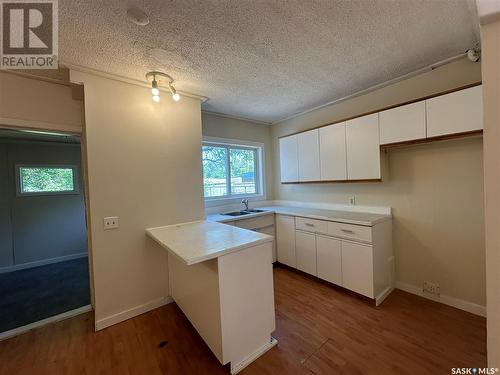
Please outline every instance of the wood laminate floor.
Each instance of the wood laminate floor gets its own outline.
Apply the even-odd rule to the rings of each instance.
[[[275,268],[276,323],[277,327],[274,335],[280,343],[243,371],[244,375],[261,374],[451,374],[451,367],[486,367],[486,322],[483,318],[400,291],[394,291],[383,304],[377,308],[354,296],[318,281],[284,268]],[[228,374],[227,368],[222,367],[175,304],[170,304],[99,332],[93,333],[93,316],[89,313],[38,329],[0,343],[0,375],[117,374],[121,375],[192,374]]]

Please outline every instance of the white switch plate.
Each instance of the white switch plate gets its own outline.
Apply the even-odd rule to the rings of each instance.
[[[119,227],[119,217],[105,217],[104,220],[104,230],[106,230],[115,229]]]

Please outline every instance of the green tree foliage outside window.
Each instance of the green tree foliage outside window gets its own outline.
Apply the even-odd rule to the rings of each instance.
[[[20,167],[19,170],[21,186],[21,193],[36,193],[59,192],[71,192],[75,190],[73,168],[57,167]]]
[[[232,146],[204,145],[202,149],[202,154],[204,185],[205,198],[222,197],[236,195],[248,195],[257,193],[256,169],[256,150],[242,147]],[[227,185],[230,181],[230,186]]]

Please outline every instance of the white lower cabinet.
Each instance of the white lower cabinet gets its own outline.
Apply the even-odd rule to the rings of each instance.
[[[296,262],[295,235],[295,217],[291,216],[283,215],[276,215],[276,234],[277,256],[278,262],[296,268],[297,263]]]
[[[275,237],[275,230],[274,226],[266,226],[266,227],[255,229],[256,232],[264,233],[265,234]],[[276,241],[273,241],[273,263],[277,261]]]
[[[344,287],[348,289],[374,299],[373,257],[373,247],[371,246],[346,241],[342,241],[342,283]]]
[[[233,221],[223,222],[225,224],[242,228],[251,230],[257,232],[263,233],[271,236],[275,239],[273,242],[273,263],[277,261],[276,241],[275,220],[274,215],[265,215],[261,216]]]
[[[302,231],[296,231],[295,235],[296,247],[296,268],[302,271],[315,276],[317,275],[316,266],[316,236],[314,233],[310,233]]]
[[[317,276],[322,279],[340,286],[342,286],[342,241],[335,238],[318,235],[316,237],[316,250]]]
[[[391,291],[393,287],[393,272],[394,256],[392,246],[392,225],[391,220],[382,221],[371,226],[316,219],[300,216],[276,215],[278,255],[279,262],[355,292],[375,300],[376,304],[380,304]]]

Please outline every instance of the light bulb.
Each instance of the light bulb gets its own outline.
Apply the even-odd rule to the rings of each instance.
[[[177,93],[176,93],[172,95],[173,100],[175,101],[179,101],[181,98],[181,96]]]
[[[160,92],[158,88],[158,84],[156,80],[157,79],[153,79],[152,84],[152,88],[151,93],[152,91],[153,96],[157,96],[161,93]]]
[[[160,96],[158,95],[153,95],[153,96],[152,98],[155,103],[156,101],[156,103],[160,101]]]

